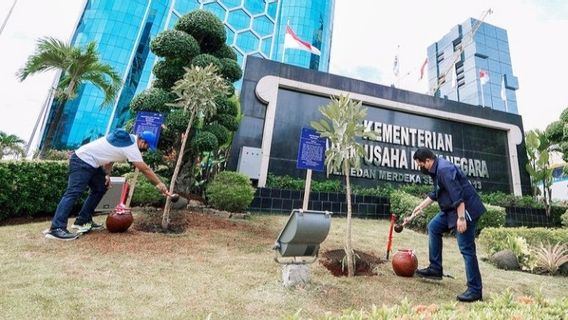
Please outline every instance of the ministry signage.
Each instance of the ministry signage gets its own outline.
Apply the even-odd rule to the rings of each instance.
[[[359,140],[365,151],[361,168],[350,170],[353,183],[369,187],[384,184],[431,183],[430,177],[420,173],[412,158],[417,148],[424,147],[432,149],[438,156],[446,158],[464,171],[474,186],[483,191],[500,191],[518,194],[530,192],[530,180],[524,168],[527,161],[522,132],[522,120],[520,116],[374,84],[280,64],[275,62],[251,58],[247,63],[241,95],[244,116],[233,143],[229,168],[236,167],[239,148],[243,146],[262,148],[259,186],[265,185],[268,174],[302,177],[303,171],[296,168],[298,145],[301,129],[310,127],[310,122],[322,118],[319,107],[328,104],[332,95],[347,94],[353,99],[361,101],[367,109],[367,116],[362,123],[366,130],[375,132],[375,138]],[[325,179],[325,173],[315,174],[314,179]]]

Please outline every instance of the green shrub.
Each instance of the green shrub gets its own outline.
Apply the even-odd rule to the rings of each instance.
[[[197,152],[201,152],[212,151],[218,148],[219,144],[217,138],[213,133],[206,131],[200,131],[192,138],[191,145],[193,151]]]
[[[427,195],[427,194],[431,192],[433,188],[431,185],[419,184],[407,184],[400,186],[396,189],[398,189],[414,196],[424,199]]]
[[[224,42],[220,49],[212,53],[215,57],[220,58],[218,59],[227,58],[236,61],[237,61],[237,55],[234,49],[225,43]]]
[[[504,226],[506,219],[506,210],[502,207],[485,204],[487,211],[482,215],[478,221],[476,228],[477,233],[480,233],[484,228],[491,227],[496,228]]]
[[[192,65],[202,67],[202,68],[206,67],[211,64],[215,66],[219,71],[217,72],[221,72],[223,65],[222,65],[220,60],[214,56],[209,54],[199,54],[192,59],[191,62]]]
[[[207,196],[210,204],[217,209],[233,212],[240,212],[246,209],[252,201],[254,197],[255,190],[251,185],[249,178],[237,172],[223,171],[215,176],[214,180],[207,186]]]
[[[226,34],[223,22],[212,13],[204,10],[195,10],[181,17],[177,22],[174,28],[185,32],[193,36],[200,45],[202,52],[214,52],[222,48],[223,45],[226,41]]]
[[[118,177],[124,176],[134,170],[132,165],[130,163],[126,162],[118,162],[113,164],[112,170],[111,172],[111,176]]]
[[[154,74],[158,79],[162,79],[169,83],[174,83],[179,80],[183,77],[186,71],[185,71],[184,67],[186,63],[180,60],[176,59],[164,59],[166,60],[161,60],[156,63],[152,69]]]
[[[289,176],[275,176],[269,173],[267,181],[267,187],[272,188],[284,189],[289,190],[304,190],[305,186],[305,181],[301,178],[296,178]],[[311,191],[316,192],[345,192],[344,188],[340,179],[327,179],[322,181],[316,180],[312,180],[311,185]]]
[[[54,212],[61,197],[67,186],[68,170],[68,161],[0,161],[0,220],[15,217],[30,217]]]
[[[366,188],[355,186],[353,188],[353,193],[357,195],[383,197],[390,198],[391,193],[398,189],[391,185],[393,184],[388,183],[381,186],[378,186],[374,188]]]
[[[143,174],[139,173],[136,182],[133,195],[131,201],[131,206],[160,206],[165,203],[165,199],[161,193],[157,189]],[[130,173],[126,175],[127,180],[130,185],[134,176],[134,173]],[[163,178],[159,177],[163,181],[167,181]]]
[[[219,145],[222,145],[228,142],[230,137],[230,133],[228,129],[221,125],[216,123],[208,125],[204,128],[205,131],[210,132],[216,136]]]
[[[222,125],[232,132],[236,131],[239,127],[239,123],[235,116],[232,116],[228,114],[221,114],[216,116],[216,118],[219,122]]]
[[[564,243],[564,244],[568,243],[568,232],[562,229],[532,228],[521,227],[517,228],[485,228],[481,233],[479,237],[480,240],[486,247],[490,255],[498,251],[502,250],[504,242],[506,244],[509,238],[515,238],[520,237],[524,238],[529,246],[536,247],[544,243]]]
[[[396,190],[391,193],[390,198],[390,204],[391,212],[397,216],[399,222],[402,222],[405,217],[411,215],[414,208],[420,204],[424,199],[409,194],[400,190]],[[434,203],[423,210],[423,213],[415,217],[408,226],[411,229],[426,232],[428,223],[439,211],[438,206]]]
[[[544,204],[536,199],[530,196],[518,196],[501,192],[495,192],[491,193],[480,193],[480,196],[483,202],[492,205],[504,207],[515,207],[538,208],[544,208]]]
[[[238,81],[242,76],[242,70],[239,64],[234,60],[227,58],[221,58],[220,61],[221,67],[220,71],[223,76],[224,77],[228,80],[232,82]]]
[[[135,96],[130,103],[130,107],[134,112],[141,111],[167,112],[172,108],[166,105],[169,102],[171,102],[169,94],[165,90],[157,88],[150,88],[143,91]]]
[[[200,50],[198,42],[194,38],[194,37],[184,32],[177,30],[167,30],[162,32],[151,41],[150,47],[153,53],[160,57],[177,58],[183,59],[187,61],[199,54]]]
[[[567,209],[561,217],[561,222],[564,227],[564,228],[568,228],[568,211]]]

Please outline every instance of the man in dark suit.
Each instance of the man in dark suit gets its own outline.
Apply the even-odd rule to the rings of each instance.
[[[457,229],[456,237],[460,251],[464,259],[467,282],[467,291],[457,296],[458,301],[469,302],[482,300],[482,281],[476,254],[475,238],[477,221],[486,210],[479,196],[463,172],[454,164],[442,158],[437,158],[432,151],[426,148],[419,148],[412,157],[423,173],[430,175],[433,181],[433,191],[413,210],[412,214],[404,219],[403,225],[408,223],[434,201],[438,202],[441,211],[428,223],[429,245],[429,256],[430,266],[416,271],[417,276],[428,279],[441,280],[443,275],[442,260],[442,251],[443,247],[442,234],[453,229]]]

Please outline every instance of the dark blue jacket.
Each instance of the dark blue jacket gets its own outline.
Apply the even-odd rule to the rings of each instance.
[[[466,219],[477,220],[486,210],[479,196],[476,192],[473,186],[462,171],[454,164],[442,158],[437,158],[429,171],[429,173],[433,180],[433,191],[427,196],[431,199],[438,202],[440,209],[443,213],[448,215],[448,226],[450,229],[455,228],[457,221],[457,207],[465,201]]]

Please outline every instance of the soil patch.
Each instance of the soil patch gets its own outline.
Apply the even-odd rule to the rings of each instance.
[[[341,249],[327,251],[322,254],[319,260],[319,262],[331,272],[335,277],[343,276],[347,276],[347,266],[344,267],[345,251]],[[356,263],[355,266],[355,276],[372,276],[377,275],[375,268],[380,264],[385,263],[385,261],[371,254],[356,250],[354,250]]]

